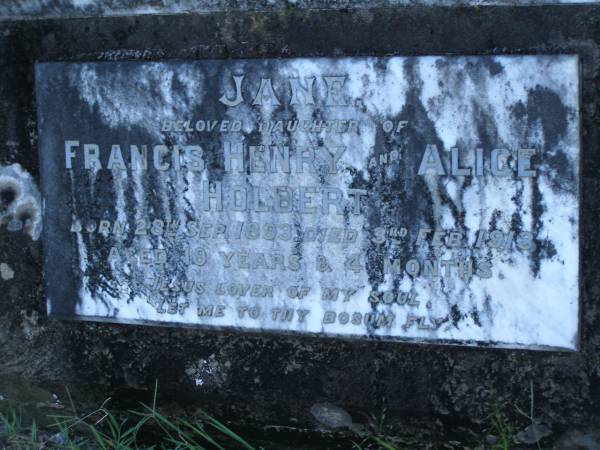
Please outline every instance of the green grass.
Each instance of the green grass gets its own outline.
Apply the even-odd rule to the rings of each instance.
[[[372,436],[363,440],[361,443],[354,443],[353,450],[369,450],[373,449],[380,450],[402,450],[390,443],[376,436]]]
[[[23,425],[20,414],[15,410],[6,415],[0,413],[0,449],[17,449],[30,450],[55,449],[86,450],[90,449],[111,450],[158,449],[181,450],[225,450],[229,448],[238,448],[248,450],[259,450],[218,420],[203,411],[199,420],[194,422],[176,418],[170,418],[158,411],[156,407],[156,388],[152,406],[142,404],[139,411],[131,411],[124,417],[118,417],[106,407],[108,399],[96,410],[82,417],[78,417],[74,406],[72,415],[56,415],[50,417],[54,420],[53,431],[39,434],[35,422],[27,426]],[[151,445],[147,444],[147,431],[157,441]]]
[[[510,425],[504,416],[498,413],[492,417],[491,422],[492,423],[491,432],[497,437],[498,441],[492,447],[493,450],[510,450],[512,442],[513,431]]]
[[[103,404],[100,408],[81,418],[73,415],[51,416],[55,420],[53,432],[38,433],[35,423],[28,426],[22,424],[19,414],[14,410],[8,415],[0,414],[0,449],[40,450],[44,449],[85,450],[134,450],[138,449],[151,450],[226,450],[234,448],[248,450],[264,450],[251,444],[215,418],[205,413],[198,422],[169,418],[159,412],[155,406],[143,405],[140,411],[130,411],[126,418],[118,418]],[[353,450],[403,450],[375,435],[353,445]],[[144,435],[148,428],[153,428],[151,435],[156,441],[148,445],[148,437]]]
[[[155,387],[152,405],[141,404],[140,409],[117,416],[107,408],[110,398],[89,414],[82,416],[78,414],[70,395],[72,413],[68,415],[57,415],[49,416],[54,423],[51,429],[39,430],[35,422],[25,425],[19,413],[13,409],[7,414],[0,413],[0,450],[24,449],[31,450],[53,449],[86,450],[98,449],[103,450],[227,450],[231,449],[256,450],[265,450],[254,446],[217,419],[206,413],[201,411],[198,419],[194,421],[169,417],[158,410],[156,402],[157,398],[157,385]],[[490,417],[487,433],[495,436],[496,442],[484,448],[491,450],[510,450],[512,443],[513,430],[503,415],[498,413]],[[378,429],[371,429],[377,435],[363,436],[362,441],[353,443],[352,450],[409,450],[406,446],[398,447],[383,436],[383,418]]]
[[[7,415],[0,414],[0,449],[39,450],[45,449],[84,450],[140,450],[226,450],[231,449],[264,450],[251,444],[221,422],[206,413],[202,413],[200,420],[193,422],[182,419],[168,417],[159,412],[155,406],[142,405],[140,411],[132,411],[124,418],[117,417],[103,405],[85,417],[69,416],[53,416],[55,423],[52,431],[39,432],[35,424],[24,426],[19,415],[14,409]],[[510,427],[502,416],[498,415],[493,418],[489,431],[497,437],[497,443],[486,448],[492,450],[510,450],[512,442]],[[370,436],[354,444],[352,450],[408,450],[408,447],[399,447],[385,439],[377,436]]]

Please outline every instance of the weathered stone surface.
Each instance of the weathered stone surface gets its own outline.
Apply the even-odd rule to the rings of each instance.
[[[533,423],[527,426],[524,430],[519,431],[515,436],[517,442],[525,444],[536,444],[548,436],[552,434],[550,428],[544,424],[537,423]]]
[[[579,80],[577,56],[534,56],[499,57],[319,58],[178,62],[42,63],[37,66],[38,129],[44,209],[47,295],[49,312],[56,316],[120,322],[178,324],[335,335],[575,349],[578,329]]]
[[[143,0],[98,0],[92,1],[70,0],[4,0],[0,6],[0,18],[11,19],[19,19],[100,16],[114,16],[160,14],[211,13],[226,11],[275,11],[293,8],[335,9],[350,8],[398,7],[408,7],[416,5],[443,6],[522,5],[539,5],[573,3],[573,0],[162,0],[158,2],[150,2]],[[577,0],[577,3],[595,3],[595,0]]]
[[[584,431],[578,430],[571,431],[557,439],[553,447],[554,450],[570,449],[575,450],[600,450],[600,434],[597,430]]]
[[[334,428],[349,428],[352,424],[352,418],[346,411],[330,403],[317,403],[311,407],[310,411],[314,418],[321,424],[327,427]]]
[[[0,44],[3,69],[0,75],[0,165],[18,164],[39,184],[34,77],[34,61],[77,61],[131,59],[149,60],[247,57],[468,54],[547,53],[579,54],[581,66],[581,202],[580,225],[581,338],[578,352],[548,352],[427,345],[276,335],[263,336],[215,331],[59,321],[47,318],[42,275],[41,240],[33,241],[28,233],[0,228],[0,259],[15,272],[12,280],[0,280],[0,378],[15,376],[58,396],[63,405],[69,403],[63,385],[68,385],[75,400],[88,406],[97,406],[109,396],[126,408],[138,407],[137,400],[151,402],[155,379],[159,381],[159,404],[192,417],[197,406],[257,432],[273,425],[282,425],[281,440],[323,449],[324,436],[315,432],[316,425],[309,408],[317,402],[329,402],[346,410],[354,420],[367,423],[366,417],[385,417],[385,432],[438,443],[458,428],[480,429],[493,412],[502,410],[516,422],[521,420],[513,405],[528,409],[533,381],[536,419],[554,425],[550,440],[572,427],[593,431],[598,423],[600,360],[600,276],[596,262],[600,256],[597,223],[600,212],[598,82],[600,8],[593,6],[565,6],[538,8],[457,8],[351,11],[286,11],[268,14],[252,13],[42,21],[3,23]],[[196,385],[198,374],[209,370],[224,376],[202,378],[210,382]]]

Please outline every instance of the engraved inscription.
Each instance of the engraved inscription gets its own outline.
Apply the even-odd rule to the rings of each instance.
[[[578,324],[579,117],[578,64],[576,56],[534,56],[339,58],[79,63],[38,63],[36,69],[42,184],[45,203],[44,239],[49,314],[57,316],[136,323],[157,323],[431,342],[496,345],[515,347],[576,349]]]

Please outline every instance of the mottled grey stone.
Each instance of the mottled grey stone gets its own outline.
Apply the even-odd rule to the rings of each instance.
[[[161,327],[148,327],[103,323],[63,321],[47,318],[43,280],[41,239],[0,226],[0,260],[15,269],[15,278],[3,283],[0,295],[0,383],[1,407],[16,401],[26,420],[35,417],[41,425],[47,413],[56,415],[56,409],[37,406],[52,402],[48,392],[57,393],[63,406],[73,397],[78,411],[92,411],[111,396],[110,409],[127,411],[153,400],[155,381],[159,384],[158,404],[172,415],[196,420],[194,412],[199,406],[226,422],[254,444],[268,448],[351,448],[357,437],[341,431],[322,432],[310,412],[310,406],[325,400],[343,408],[356,420],[385,417],[385,435],[405,437],[403,448],[440,447],[449,440],[483,436],[490,427],[489,418],[500,411],[519,430],[528,424],[514,407],[530,404],[530,381],[535,385],[535,415],[558,431],[542,444],[551,447],[565,429],[596,430],[600,419],[600,301],[598,218],[600,214],[600,117],[597,86],[600,10],[596,5],[564,5],[538,7],[376,8],[366,11],[300,10],[290,9],[263,13],[243,12],[74,19],[3,21],[0,36],[0,105],[0,163],[5,166],[19,163],[39,187],[40,168],[33,67],[36,61],[93,61],[186,59],[418,55],[578,54],[581,66],[581,172],[580,255],[581,334],[578,352],[545,352],[400,343]],[[213,355],[222,368],[230,361],[222,386],[197,386],[185,371]]]
[[[535,444],[539,442],[543,439],[552,434],[551,428],[542,423],[534,423],[529,425],[523,430],[518,432],[516,435],[517,440],[522,443],[527,444]]]
[[[596,3],[596,0],[434,0],[232,0],[163,0],[159,2],[150,2],[142,0],[101,0],[91,1],[69,0],[4,0],[0,6],[0,19],[27,19],[36,18],[108,16],[143,15],[152,14],[212,13],[226,11],[278,11],[292,8],[303,9],[340,9],[353,8],[364,9],[378,7],[409,7],[417,5],[436,6],[452,6],[456,7],[467,6],[502,5],[543,5],[579,3],[579,4]]]
[[[14,276],[14,271],[10,266],[5,263],[0,263],[0,277],[4,280],[10,280],[15,277]]]
[[[49,314],[60,317],[133,323],[177,324],[252,330],[538,348],[576,349],[578,332],[579,92],[577,57],[536,55],[503,57],[317,58],[168,62],[40,63],[36,72],[43,199]]]
[[[343,409],[335,405],[328,403],[316,403],[309,409],[314,418],[321,424],[331,428],[347,428],[352,426],[352,417]]]
[[[600,450],[600,433],[596,430],[580,431],[582,430],[575,430],[566,433],[557,440],[553,447],[554,450],[561,450],[565,449],[574,450]]]

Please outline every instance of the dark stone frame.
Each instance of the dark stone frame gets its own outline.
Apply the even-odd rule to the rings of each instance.
[[[220,416],[251,427],[286,425],[301,429],[315,429],[310,407],[316,402],[329,401],[349,410],[356,422],[365,422],[364,414],[378,416],[385,408],[391,433],[412,433],[443,437],[460,425],[477,427],[498,409],[517,418],[514,405],[528,405],[533,385],[536,414],[559,430],[575,426],[593,426],[600,418],[600,273],[595,266],[600,257],[600,240],[595,229],[600,212],[600,152],[598,127],[600,123],[600,6],[411,7],[352,10],[313,10],[291,9],[267,13],[235,12],[204,14],[16,21],[0,23],[0,143],[17,142],[0,147],[0,164],[18,163],[38,178],[36,117],[33,74],[34,62],[129,59],[143,60],[315,56],[578,53],[582,67],[581,102],[582,148],[580,237],[580,351],[567,353],[443,346],[276,335],[263,335],[62,321],[46,319],[41,263],[41,241],[32,242],[27,235],[0,229],[0,258],[17,269],[14,280],[2,283],[0,298],[0,354],[6,355],[0,365],[0,380],[10,375],[31,379],[55,393],[64,385],[79,386],[82,399],[91,403],[105,397],[151,400],[155,379],[159,379],[160,401],[176,405],[192,416],[195,407],[203,407]],[[198,389],[185,374],[185,367],[212,355],[225,368],[223,378]],[[26,333],[24,322],[36,317],[35,332]]]

